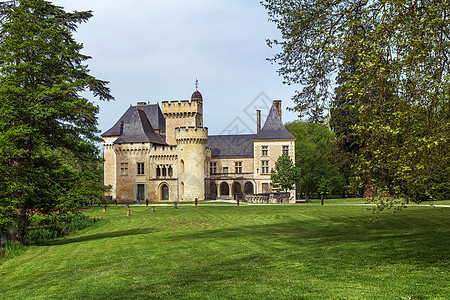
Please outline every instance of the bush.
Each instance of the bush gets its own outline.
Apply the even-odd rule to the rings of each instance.
[[[88,216],[83,215],[67,214],[65,221],[69,224],[67,224],[70,229],[73,230],[81,230],[94,225],[97,221],[97,219],[88,217]]]
[[[60,236],[60,232],[56,229],[51,229],[42,228],[38,229],[33,229],[29,231],[27,236],[29,244],[39,244],[43,243],[48,240],[53,239],[59,236]]]

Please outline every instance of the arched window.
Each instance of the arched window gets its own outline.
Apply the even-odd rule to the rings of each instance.
[[[184,173],[184,162],[182,159],[180,162],[180,173]]]
[[[162,176],[165,177],[167,176],[167,171],[165,166],[163,166],[162,169]]]
[[[173,170],[171,166],[169,166],[168,169],[168,176],[171,177],[173,176]]]
[[[169,200],[169,187],[165,184],[164,183],[161,187],[161,200]]]
[[[183,196],[184,196],[184,184],[185,183],[181,182],[180,189],[180,195]]]

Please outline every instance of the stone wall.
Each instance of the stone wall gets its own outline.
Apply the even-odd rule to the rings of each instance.
[[[275,193],[265,193],[249,195],[249,194],[244,195],[244,201],[251,203],[289,203],[290,193],[288,192],[279,192]]]

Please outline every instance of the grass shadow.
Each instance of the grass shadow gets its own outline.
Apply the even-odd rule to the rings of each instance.
[[[46,246],[53,245],[61,245],[89,241],[101,239],[128,236],[147,234],[154,232],[155,230],[151,228],[141,228],[139,229],[126,230],[120,231],[116,231],[103,233],[88,235],[83,235],[78,237],[70,238],[64,238],[56,240],[50,241],[44,245]]]

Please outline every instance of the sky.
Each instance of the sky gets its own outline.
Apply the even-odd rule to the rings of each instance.
[[[194,82],[198,79],[198,89],[203,97],[204,126],[209,128],[209,134],[256,133],[256,109],[261,109],[263,121],[270,108],[271,100],[282,99],[283,123],[297,119],[296,113],[285,110],[293,105],[291,98],[297,87],[282,84],[282,79],[277,72],[278,66],[266,61],[280,50],[267,47],[266,39],[280,38],[280,34],[275,24],[269,22],[267,13],[258,0],[189,0],[130,0],[124,1],[102,0],[53,0],[53,4],[64,7],[66,11],[76,11],[92,10],[94,16],[86,23],[80,24],[74,36],[76,40],[84,45],[82,53],[92,57],[87,63],[93,76],[108,81],[115,101],[101,102],[89,94],[85,95],[100,107],[99,128],[102,133],[109,129],[130,106],[140,102],[158,103],[162,101],[189,100],[196,87]]]

